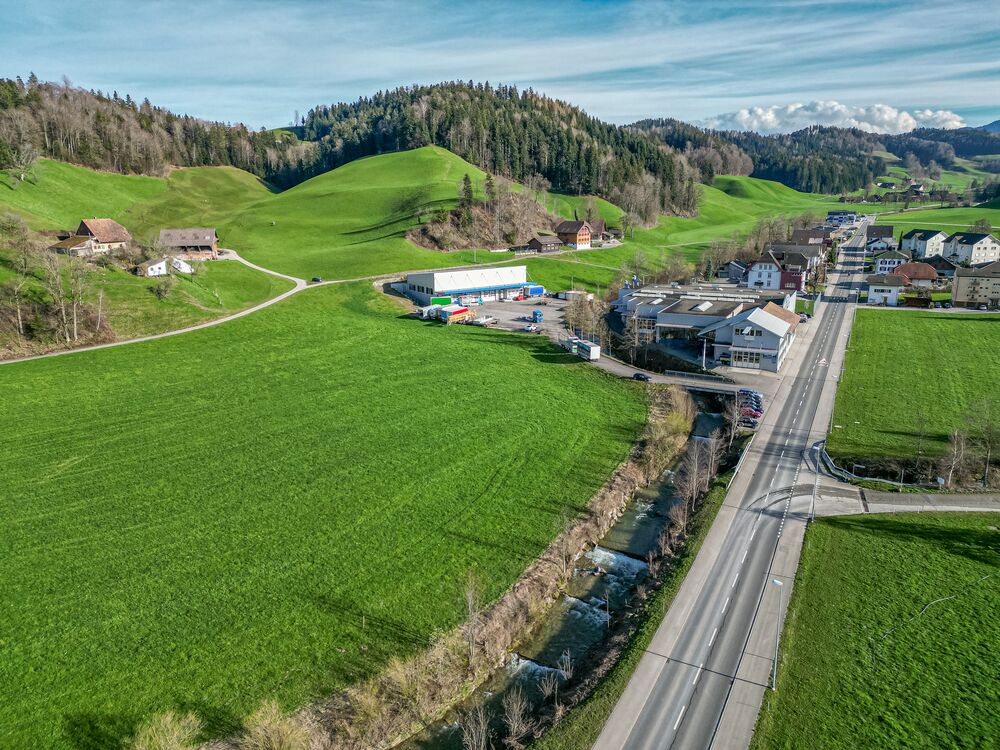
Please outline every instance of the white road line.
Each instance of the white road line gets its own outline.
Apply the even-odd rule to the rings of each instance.
[[[714,643],[716,637],[718,633],[718,628],[715,628],[712,635],[709,643],[709,647],[711,647]]]
[[[699,666],[695,676],[692,682],[692,685],[696,685],[698,681],[703,670],[703,664],[699,665]]]
[[[727,608],[730,601],[730,597],[727,597],[727,598],[724,603],[722,610],[722,614],[724,614],[725,613]]]
[[[750,541],[752,541],[753,540],[757,530],[756,525],[752,530],[750,537]]]
[[[745,550],[741,560],[741,565],[744,564],[748,554],[748,550]]]
[[[686,709],[686,703],[682,708],[674,725],[672,730],[676,731],[678,727],[681,722],[683,716]]]
[[[739,575],[741,574],[737,573],[736,576],[735,576],[731,587],[735,587],[738,581]]]

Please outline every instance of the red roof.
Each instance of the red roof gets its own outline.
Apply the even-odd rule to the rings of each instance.
[[[927,263],[917,262],[907,262],[895,267],[893,271],[894,274],[903,276],[910,282],[917,280],[927,280],[932,281],[937,279],[937,272],[935,268]]]

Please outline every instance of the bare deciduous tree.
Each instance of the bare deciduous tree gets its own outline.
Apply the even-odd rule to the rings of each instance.
[[[53,253],[47,253],[42,256],[42,281],[45,290],[57,315],[60,335],[68,345],[71,340],[69,321],[67,313],[67,297],[63,283],[62,264],[58,256]]]
[[[956,429],[949,434],[949,448],[947,460],[947,470],[946,483],[949,487],[953,485],[955,473],[960,471],[966,460],[967,445],[968,441],[966,434],[960,430]]]
[[[511,690],[504,696],[502,703],[504,711],[504,718],[507,734],[504,743],[511,750],[519,750],[524,747],[523,740],[529,735],[533,728],[533,722],[530,717],[531,707],[523,692],[518,685]]]
[[[462,720],[462,738],[464,750],[492,750],[493,731],[490,725],[492,717],[490,712],[484,705],[480,704],[466,712]]]
[[[467,648],[468,668],[470,673],[474,672],[476,667],[477,640],[481,615],[480,606],[479,581],[474,571],[469,570],[464,589],[464,600],[466,612],[465,634]]]
[[[680,502],[672,506],[669,512],[669,518],[671,523],[675,528],[679,529],[682,534],[686,535],[688,519],[688,510],[686,502]]]
[[[79,339],[79,315],[84,306],[84,298],[88,289],[89,271],[85,263],[79,260],[71,260],[69,264],[69,292],[68,296],[71,312],[73,338],[74,342]]]

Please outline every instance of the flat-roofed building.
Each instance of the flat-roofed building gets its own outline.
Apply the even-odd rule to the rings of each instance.
[[[447,297],[463,305],[520,297],[529,285],[526,266],[525,265],[481,269],[421,272],[408,274],[406,280],[406,293],[421,305],[431,304],[432,298]]]

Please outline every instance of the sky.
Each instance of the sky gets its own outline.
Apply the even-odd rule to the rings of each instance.
[[[673,117],[709,126],[779,132],[814,123],[857,126],[878,132],[903,132],[919,125],[950,127],[982,124],[1000,118],[1000,0],[840,0],[527,0],[517,3],[425,0],[141,0],[0,0],[0,78],[33,72],[46,81],[66,77],[77,86],[132,95],[182,114],[258,127],[285,126],[315,105],[346,101],[399,85],[457,79],[512,84],[566,100],[605,120],[622,124],[648,117]]]

